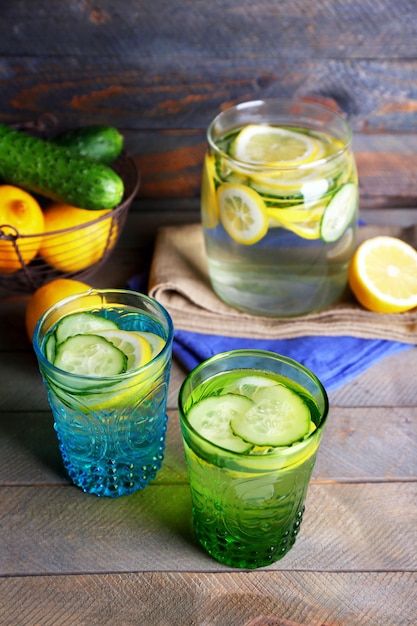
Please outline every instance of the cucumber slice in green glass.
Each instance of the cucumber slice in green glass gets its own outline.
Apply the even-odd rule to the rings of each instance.
[[[327,206],[323,214],[320,224],[320,236],[323,241],[329,243],[337,241],[344,233],[352,220],[357,208],[357,199],[358,195],[357,186],[352,183],[346,183],[334,195]]]
[[[82,312],[80,313],[74,313],[66,316],[61,319],[56,327],[55,332],[57,344],[61,343],[71,336],[89,333],[94,333],[94,331],[107,330],[105,329],[116,330],[118,329],[117,323],[89,312]]]
[[[244,441],[233,433],[230,425],[231,419],[245,413],[253,407],[253,403],[249,398],[235,394],[226,394],[221,396],[211,396],[205,398],[193,406],[189,412],[187,417],[190,424],[202,437],[213,444],[234,452],[244,453],[252,448],[252,444]]]
[[[234,434],[255,445],[262,446],[287,446],[301,439],[309,432],[311,419],[310,410],[300,396],[282,384],[260,388],[253,396],[253,405],[248,411],[237,414],[231,419],[231,427]]]
[[[90,334],[83,334],[69,337],[57,346],[54,364],[57,368],[79,376],[100,377],[107,377],[117,375],[126,371],[127,365],[127,359],[126,355],[109,341],[101,336]]]

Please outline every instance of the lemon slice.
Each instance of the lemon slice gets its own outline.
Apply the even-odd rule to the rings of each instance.
[[[270,227],[282,227],[305,239],[309,239],[311,240],[320,238],[320,219],[315,219],[297,222],[284,215],[278,215],[276,210],[268,210],[269,222]]]
[[[316,222],[321,220],[323,215],[324,210],[328,202],[320,202],[322,203],[306,204],[300,204],[283,208],[277,208],[273,206],[267,207],[268,214],[271,218],[288,223],[295,223]]]
[[[320,237],[319,222],[308,222],[297,224],[291,222],[287,223],[282,223],[286,228],[302,238],[312,240],[321,238]]]
[[[217,193],[219,207],[220,219],[225,229],[232,239],[239,243],[249,245],[253,244],[261,240],[267,232],[268,228],[268,216],[265,203],[259,194],[250,188],[240,184],[225,183],[218,188]]]
[[[214,181],[215,175],[215,166],[213,156],[206,154],[205,156],[202,174],[201,191],[201,209],[202,225],[206,228],[211,229],[216,227],[219,221],[219,213],[215,185]]]
[[[349,270],[349,284],[358,301],[366,308],[372,311],[380,313],[396,313],[410,310],[417,306],[417,252],[412,246],[397,238],[386,236],[378,236],[364,241],[358,248],[353,256]]]
[[[146,331],[140,331],[140,333],[136,333],[140,337],[144,338],[149,344],[151,349],[152,358],[155,358],[162,350],[165,345],[166,341],[160,336],[154,333]]]
[[[252,124],[242,129],[231,146],[231,155],[238,160],[251,163],[270,165],[280,164],[290,166],[311,162],[321,155],[322,151],[320,142],[306,134],[280,127],[272,126],[265,124]]]
[[[149,362],[152,358],[152,349],[150,343],[142,335],[137,332],[125,331],[126,330],[106,329],[108,330],[95,331],[95,334],[100,336],[108,340],[117,348],[125,354],[127,358],[127,371],[138,368]]]

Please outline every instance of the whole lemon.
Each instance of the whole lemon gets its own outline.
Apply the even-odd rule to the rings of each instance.
[[[79,208],[69,205],[56,203],[44,208],[45,228],[45,233],[51,233],[44,236],[39,252],[43,259],[52,267],[64,273],[72,273],[81,271],[93,265],[99,261],[107,249],[111,249],[114,245],[117,237],[117,224],[113,218],[112,210],[93,211]]]
[[[67,296],[74,295],[87,291],[91,288],[88,284],[73,279],[59,278],[43,285],[36,290],[31,296],[26,306],[25,317],[25,321],[26,329],[29,339],[32,340],[33,332],[38,321],[43,314],[48,308]]]
[[[0,274],[12,274],[31,262],[37,254],[41,244],[44,227],[44,217],[41,207],[33,196],[18,187],[10,185],[0,185]]]

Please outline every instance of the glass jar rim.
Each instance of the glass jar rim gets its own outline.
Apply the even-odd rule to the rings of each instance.
[[[347,119],[339,112],[327,106],[317,102],[285,98],[270,98],[264,99],[244,101],[231,106],[219,112],[213,119],[209,125],[206,132],[207,143],[212,151],[222,158],[237,164],[246,169],[256,171],[260,168],[267,171],[274,171],[278,169],[287,171],[304,169],[308,170],[312,167],[323,165],[339,157],[350,148],[352,141],[352,129]],[[323,157],[318,158],[307,163],[293,164],[280,163],[279,165],[264,164],[241,160],[229,154],[219,147],[214,139],[215,129],[218,124],[228,116],[248,113],[256,108],[271,109],[267,119],[256,122],[259,123],[280,126],[279,116],[284,114],[288,117],[293,116],[293,122],[281,123],[281,125],[297,127],[304,129],[319,130],[319,123],[314,124],[314,114],[326,114],[342,127],[342,136],[337,137],[343,144],[340,148]],[[285,107],[303,109],[306,113],[310,112],[311,118],[304,117],[300,118],[304,123],[297,123],[296,112],[285,111]],[[225,133],[240,129],[249,124],[256,123],[247,118],[247,120],[229,126]],[[324,125],[322,130],[326,132]]]

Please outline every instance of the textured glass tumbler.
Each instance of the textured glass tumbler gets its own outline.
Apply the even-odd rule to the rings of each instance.
[[[268,565],[282,558],[292,547],[298,534],[304,511],[304,501],[328,412],[328,399],[325,390],[315,375],[298,363],[288,358],[269,352],[253,350],[236,350],[214,356],[194,369],[184,381],[179,394],[179,411],[191,492],[193,522],[197,538],[209,554],[219,561],[232,567],[255,568]],[[197,433],[187,420],[187,414],[193,404],[193,397],[205,397],[204,386],[215,396],[227,383],[227,376],[233,375],[240,369],[244,378],[251,381],[259,372],[271,372],[273,376],[298,389],[315,410],[316,429],[303,440],[288,446],[276,447],[262,453],[232,452],[210,442]],[[222,380],[218,389],[214,378],[221,376]]]
[[[89,494],[114,497],[130,494],[145,487],[155,476],[161,466],[164,454],[167,417],[166,406],[171,360],[173,329],[171,318],[164,308],[148,296],[125,290],[92,290],[82,294],[64,299],[49,309],[40,319],[34,333],[33,344],[54,417],[54,424],[64,465],[73,483]],[[142,367],[114,376],[100,377],[80,376],[68,373],[54,366],[45,355],[45,345],[54,328],[63,316],[85,310],[114,321],[121,330],[148,332],[158,335],[163,339],[164,348]]]

